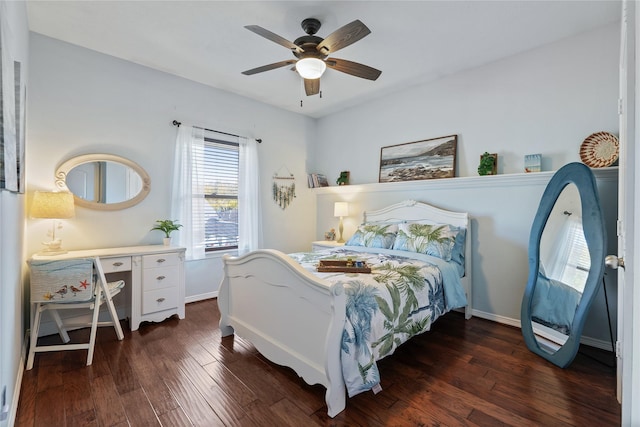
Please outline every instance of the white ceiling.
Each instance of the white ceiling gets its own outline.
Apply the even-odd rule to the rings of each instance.
[[[621,1],[249,1],[29,1],[27,5],[29,30],[231,92],[288,110],[314,117],[320,117],[383,95],[490,62],[620,20]],[[317,35],[323,38],[340,27],[358,18],[370,28],[371,34],[331,56],[365,64],[383,71],[378,81],[369,81],[328,69],[321,79],[322,98],[305,96],[301,78],[287,67],[249,76],[241,75],[242,71],[294,57],[288,49],[242,28],[247,25],[258,25],[291,41],[304,34],[299,22],[308,17],[315,17],[323,23]]]

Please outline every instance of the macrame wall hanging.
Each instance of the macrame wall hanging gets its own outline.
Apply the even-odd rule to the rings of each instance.
[[[273,176],[273,185],[272,189],[273,193],[273,198],[276,204],[283,210],[291,203],[296,196],[295,191],[295,176],[283,165]],[[283,168],[285,169],[288,175],[280,173]]]

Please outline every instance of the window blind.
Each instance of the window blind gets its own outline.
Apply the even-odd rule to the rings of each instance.
[[[238,188],[239,166],[239,143],[225,141],[209,138],[205,138],[204,150],[201,154],[203,167],[205,206],[203,217],[199,220],[204,224],[205,232],[205,251],[217,250],[233,249],[238,247]]]

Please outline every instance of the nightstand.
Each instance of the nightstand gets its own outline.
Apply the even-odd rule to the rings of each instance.
[[[336,248],[344,246],[345,243],[339,243],[335,241],[322,240],[320,241],[316,241],[312,242],[312,251],[314,252],[325,249],[332,248]]]

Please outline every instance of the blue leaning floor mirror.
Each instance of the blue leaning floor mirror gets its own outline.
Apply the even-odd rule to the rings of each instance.
[[[542,196],[531,230],[528,251],[529,273],[521,308],[521,326],[526,346],[533,352],[562,368],[567,367],[576,357],[586,316],[603,279],[605,254],[606,231],[595,179],[591,170],[583,163],[570,163],[559,169],[550,180]]]

